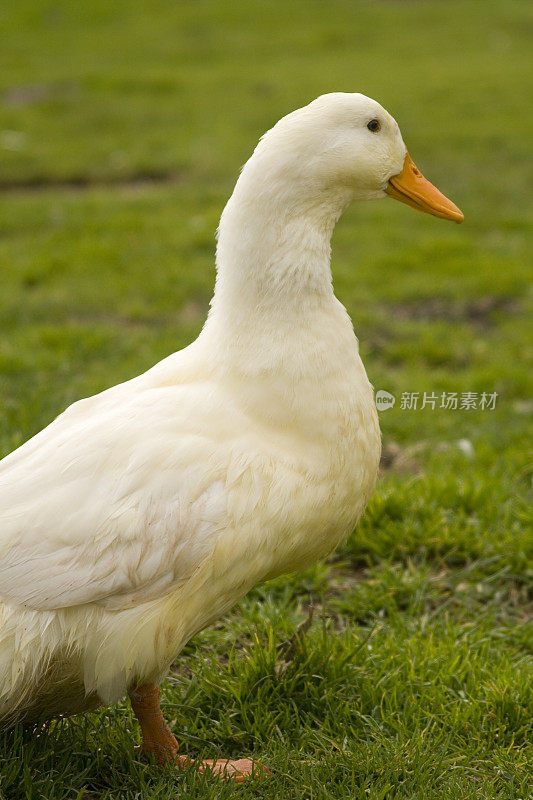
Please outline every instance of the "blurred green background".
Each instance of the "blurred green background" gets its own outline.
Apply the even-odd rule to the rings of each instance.
[[[327,91],[360,91],[377,99],[395,116],[417,166],[466,213],[463,226],[455,226],[389,201],[352,207],[338,224],[332,244],[335,289],[354,321],[370,380],[399,399],[394,409],[381,413],[385,457],[382,477],[363,523],[329,563],[257,589],[218,628],[197,636],[168,687],[168,703],[182,707],[193,690],[195,711],[174,722],[177,734],[188,729],[191,753],[212,742],[223,754],[253,750],[279,772],[268,786],[243,790],[243,797],[526,797],[531,695],[524,677],[530,667],[532,550],[528,441],[531,431],[530,245],[533,115],[528,89],[533,7],[527,0],[417,0],[246,2],[140,0],[53,2],[23,0],[0,7],[0,454],[5,454],[43,427],[70,402],[139,373],[197,336],[205,318],[214,280],[214,231],[241,167],[262,133],[285,114]],[[135,761],[125,738],[109,760],[96,717],[51,730],[45,743],[9,738],[0,786],[6,797],[122,797],[178,797],[174,775],[159,778]],[[312,672],[323,674],[323,693],[313,690],[308,655],[299,650],[289,668],[303,680],[297,693],[276,670],[276,643],[304,617],[310,590],[318,598],[323,622],[311,627]],[[402,392],[498,392],[496,410],[402,410]],[[232,790],[189,775],[188,797],[222,797]],[[333,672],[327,626],[346,636],[335,642],[338,672]],[[240,650],[227,662],[228,643],[250,641],[248,661]],[[351,647],[373,630],[373,650]],[[243,689],[257,681],[271,689],[263,695]],[[110,724],[121,731],[126,712],[119,708]]]

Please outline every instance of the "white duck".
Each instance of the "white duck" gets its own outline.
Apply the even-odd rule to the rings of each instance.
[[[221,219],[218,237],[216,289],[207,321],[197,340],[138,377],[71,406],[50,425],[0,463],[0,718],[6,725],[15,720],[74,713],[117,702],[128,692],[142,728],[144,749],[182,765],[177,743],[160,714],[158,685],[186,641],[223,614],[257,582],[304,567],[329,553],[355,526],[374,487],[380,454],[380,433],[372,394],[349,316],[332,291],[329,242],[337,219],[350,202],[392,196],[422,211],[459,222],[464,218],[458,208],[422,177],[410,159],[395,120],[376,102],[360,94],[327,94],[280,120],[261,140],[241,174]],[[240,781],[254,770],[251,760],[202,762],[199,766]]]

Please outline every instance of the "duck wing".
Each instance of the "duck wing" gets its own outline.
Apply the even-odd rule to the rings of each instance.
[[[0,599],[7,604],[45,610],[95,603],[118,609],[129,607],[164,594],[188,580],[213,549],[226,520],[226,496],[220,438],[211,408],[204,407],[210,394],[193,386],[150,387],[135,391],[125,384],[74,404],[36,436],[0,462]]]

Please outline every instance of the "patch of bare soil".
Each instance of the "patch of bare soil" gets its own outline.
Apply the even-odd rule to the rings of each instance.
[[[51,189],[57,189],[77,191],[93,188],[109,187],[124,188],[135,191],[141,191],[157,185],[182,183],[184,179],[184,172],[148,170],[124,175],[117,174],[103,175],[80,174],[67,177],[48,175],[34,175],[14,181],[0,182],[0,191],[4,193],[16,193],[45,191]]]
[[[473,300],[463,301],[439,296],[423,298],[413,301],[389,306],[387,310],[394,317],[398,319],[419,320],[435,320],[439,319],[471,322],[483,325],[491,325],[493,313],[501,311],[510,314],[518,313],[520,307],[519,298],[508,296],[484,295]]]
[[[393,441],[383,442],[380,464],[380,469],[382,472],[389,471],[394,471],[413,474],[418,474],[422,471],[422,467],[417,457],[427,448],[428,443],[424,441],[416,443],[408,447],[402,447],[397,443]]]

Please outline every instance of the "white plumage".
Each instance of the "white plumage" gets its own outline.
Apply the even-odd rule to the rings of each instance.
[[[360,95],[326,95],[281,120],[261,141],[245,167],[222,216],[218,237],[216,290],[209,317],[198,340],[142,375],[70,407],[38,435],[0,462],[0,719],[72,713],[119,700],[129,687],[159,681],[190,636],[225,612],[258,581],[305,566],[330,552],[358,521],[374,486],[380,453],[380,437],[372,390],[360,359],[350,319],[332,291],[330,268],[330,239],[336,220],[351,200],[383,197],[391,177],[400,174],[407,154],[396,123],[377,103]],[[379,118],[380,133],[370,132],[367,121]]]

